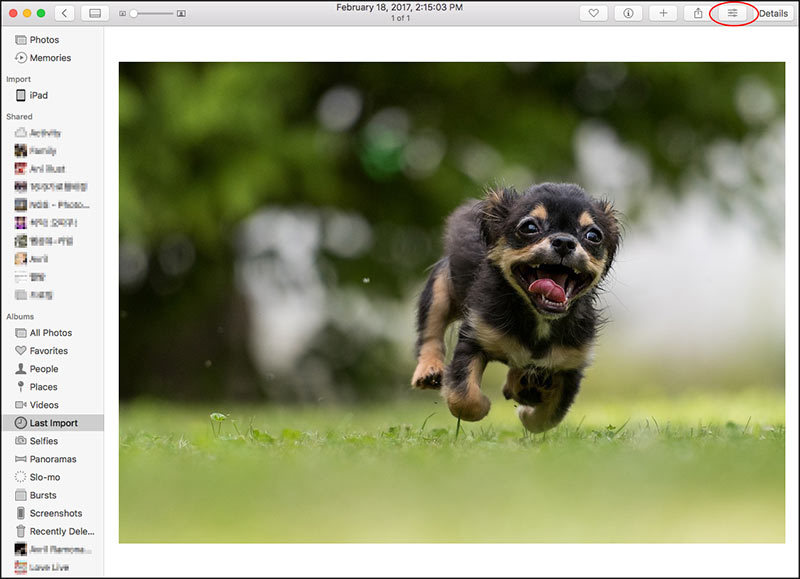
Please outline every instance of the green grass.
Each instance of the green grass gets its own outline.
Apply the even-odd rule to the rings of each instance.
[[[120,540],[124,542],[780,542],[784,541],[784,422],[782,393],[770,390],[737,393],[608,401],[579,400],[560,428],[536,437],[524,433],[509,402],[495,399],[491,414],[481,423],[464,423],[457,439],[455,421],[436,397],[418,393],[397,403],[360,407],[190,407],[153,402],[123,405],[120,418]],[[228,416],[215,422],[208,415],[216,411]]]

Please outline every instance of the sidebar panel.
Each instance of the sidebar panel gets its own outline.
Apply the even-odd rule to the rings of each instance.
[[[2,55],[2,224],[2,503],[2,575],[61,576],[99,576],[102,572],[103,473],[102,246],[103,187],[102,82],[102,29],[89,27],[5,28]]]

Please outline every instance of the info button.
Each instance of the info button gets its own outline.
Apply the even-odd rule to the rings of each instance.
[[[637,22],[642,20],[642,6],[625,5],[627,6],[615,6],[615,20],[619,22]]]
[[[604,22],[608,20],[608,6],[594,5],[592,6],[580,6],[580,21],[585,22]]]

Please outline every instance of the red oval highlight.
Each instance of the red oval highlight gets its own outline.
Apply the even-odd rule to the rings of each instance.
[[[736,27],[745,26],[751,24],[756,21],[759,17],[759,10],[753,5],[747,2],[737,1],[727,1],[714,5],[709,11],[709,18],[714,22],[718,24],[723,26]],[[730,24],[718,21],[712,15],[713,11],[717,8],[726,4],[743,4],[750,7],[754,9],[755,13],[755,17],[750,21],[738,24]]]

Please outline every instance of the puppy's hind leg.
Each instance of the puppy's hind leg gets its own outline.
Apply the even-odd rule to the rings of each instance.
[[[419,300],[417,321],[418,327],[418,337],[416,347],[418,363],[411,381],[412,387],[420,389],[439,389],[442,383],[444,368],[445,349],[444,336],[446,327],[453,318],[453,310],[452,285],[448,260],[445,258],[436,263],[428,279]]]

